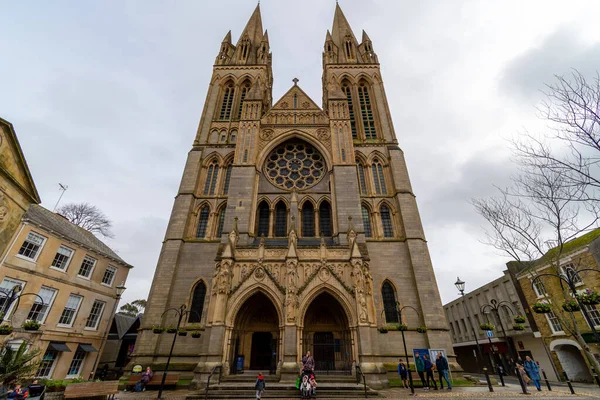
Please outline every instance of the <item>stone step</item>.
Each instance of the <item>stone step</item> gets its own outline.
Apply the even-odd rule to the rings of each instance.
[[[251,398],[255,395],[254,385],[240,382],[223,382],[218,385],[211,385],[209,391],[208,398],[215,399],[228,399]],[[334,383],[320,383],[316,393],[319,398],[364,398],[364,386],[354,383],[340,382]],[[301,398],[300,391],[293,386],[287,383],[267,383],[267,389],[262,397],[267,398]],[[186,400],[200,400],[205,398],[206,391],[202,388],[198,393],[187,396]],[[378,397],[378,392],[367,387],[367,396],[372,397]]]
[[[317,378],[319,383],[336,382],[342,382],[351,383],[356,382],[356,378],[350,375],[318,375]],[[221,382],[233,382],[254,383],[256,380],[256,375],[244,374],[237,375],[222,376]],[[278,378],[274,375],[266,375],[264,379],[268,382],[273,381]],[[210,381],[216,382],[218,378],[214,377]]]

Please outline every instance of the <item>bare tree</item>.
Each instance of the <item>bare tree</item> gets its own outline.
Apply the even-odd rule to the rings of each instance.
[[[95,234],[100,234],[105,237],[113,238],[115,234],[111,233],[112,223],[104,213],[95,206],[88,203],[71,203],[60,207],[57,211],[57,213],[62,215],[72,223]]]
[[[570,76],[555,76],[555,83],[546,85],[545,100],[538,109],[540,116],[548,120],[550,124],[550,130],[541,136],[527,134],[513,142],[516,153],[528,164],[554,170],[561,173],[574,185],[578,185],[586,190],[580,201],[600,201],[600,76],[597,72],[595,77],[588,81],[578,70],[573,70]]]
[[[513,141],[514,160],[519,167],[519,171],[508,188],[498,188],[499,196],[471,200],[476,209],[490,224],[491,229],[486,230],[486,243],[512,258],[519,264],[520,270],[530,273],[532,278],[536,276],[535,267],[546,264],[556,276],[562,274],[560,262],[564,255],[565,244],[597,227],[600,216],[600,204],[597,200],[597,192],[600,188],[600,176],[597,169],[600,154],[593,154],[592,149],[600,151],[599,141],[600,137],[598,112],[600,104],[600,82],[597,78],[594,85],[588,85],[579,73],[573,72],[573,82],[557,76],[558,84],[549,87],[548,100],[543,106],[546,116],[554,125],[553,132],[544,139],[539,139],[529,135],[518,141]],[[552,309],[563,327],[582,347],[590,363],[600,370],[600,365],[591,352],[572,313],[564,311],[561,306],[565,300],[573,300],[573,295],[565,285],[545,284]],[[554,138],[562,147],[550,142]]]

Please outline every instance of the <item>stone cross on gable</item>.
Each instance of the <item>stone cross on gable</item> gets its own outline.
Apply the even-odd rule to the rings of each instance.
[[[295,78],[291,81],[293,81],[295,86],[296,86],[299,80],[298,78]]]

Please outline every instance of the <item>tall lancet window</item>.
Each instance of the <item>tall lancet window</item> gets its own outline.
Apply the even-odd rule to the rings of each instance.
[[[315,237],[315,218],[314,207],[310,201],[306,201],[302,208],[302,237]]]
[[[396,297],[392,286],[389,281],[385,281],[382,287],[382,297],[384,308],[386,323],[396,323],[400,322],[398,316],[396,301]]]
[[[227,167],[226,169],[225,178],[223,189],[223,194],[226,195],[228,194],[229,186],[231,178],[232,168],[232,164],[230,163]]]
[[[204,306],[204,302],[206,294],[206,285],[201,280],[195,287],[193,291],[192,300],[189,312],[188,318],[188,322],[193,323],[197,323],[201,321]]]
[[[242,86],[241,89],[240,98],[238,106],[237,119],[241,119],[242,114],[243,102],[246,97],[248,92],[250,89],[250,84],[247,80]]]
[[[218,176],[218,172],[219,168],[217,160],[213,160],[208,168],[207,173],[205,185],[203,193],[205,195],[214,195]]]
[[[358,175],[359,179],[360,193],[362,195],[366,195],[367,193],[366,183],[365,174],[365,168],[363,164],[358,160],[356,160]]]
[[[379,160],[375,159],[372,165],[372,172],[375,188],[376,194],[386,194],[387,192],[382,164]]]
[[[280,200],[277,204],[275,208],[275,233],[274,231],[276,237],[287,237],[287,208],[284,202]]]
[[[267,237],[269,234],[269,228],[270,212],[269,205],[263,200],[259,205],[257,214],[257,234],[260,238],[262,236]]]
[[[359,84],[358,90],[361,113],[362,118],[365,137],[367,139],[374,139],[377,137],[376,132],[372,107],[369,95],[368,88],[367,84],[364,81]]]
[[[222,234],[224,225],[226,209],[226,203],[221,209],[218,214],[218,222],[216,234],[216,238],[220,238]]]
[[[205,238],[207,230],[210,213],[209,207],[205,205],[201,209],[199,215],[197,228],[196,235],[197,238]]]
[[[320,230],[323,236],[329,237],[333,235],[331,212],[331,206],[329,202],[323,201],[319,208],[319,222]]]
[[[224,87],[223,96],[221,110],[219,116],[219,120],[229,120],[231,116],[232,107],[233,103],[235,89],[233,83],[231,82]]]
[[[343,91],[346,95],[349,109],[349,117],[350,117],[352,137],[357,139],[357,135],[356,122],[354,112],[352,97],[352,91],[350,86],[348,82],[346,81],[342,84],[342,89]]]
[[[394,235],[391,213],[389,208],[385,204],[380,207],[380,214],[382,225],[384,236],[384,237],[388,238],[392,238]]]
[[[354,51],[352,38],[349,36],[347,36],[345,42],[345,46],[346,58],[349,59],[353,59],[354,57]]]
[[[361,210],[362,214],[365,237],[372,237],[372,230],[370,214],[368,209],[363,205],[362,207],[361,205]]]

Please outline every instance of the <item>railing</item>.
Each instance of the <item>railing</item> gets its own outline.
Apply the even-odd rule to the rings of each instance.
[[[367,392],[366,377],[363,373],[361,368],[357,363],[355,366],[356,371],[357,383],[358,384],[360,384],[361,377],[362,377],[364,389],[365,397],[366,400],[367,396]]]
[[[213,367],[213,368],[208,378],[205,393],[205,400],[209,399],[208,398],[209,388],[211,379],[214,374],[215,374],[217,370],[219,370],[218,379],[218,384],[220,384],[221,377],[222,373],[222,366],[220,365]]]

